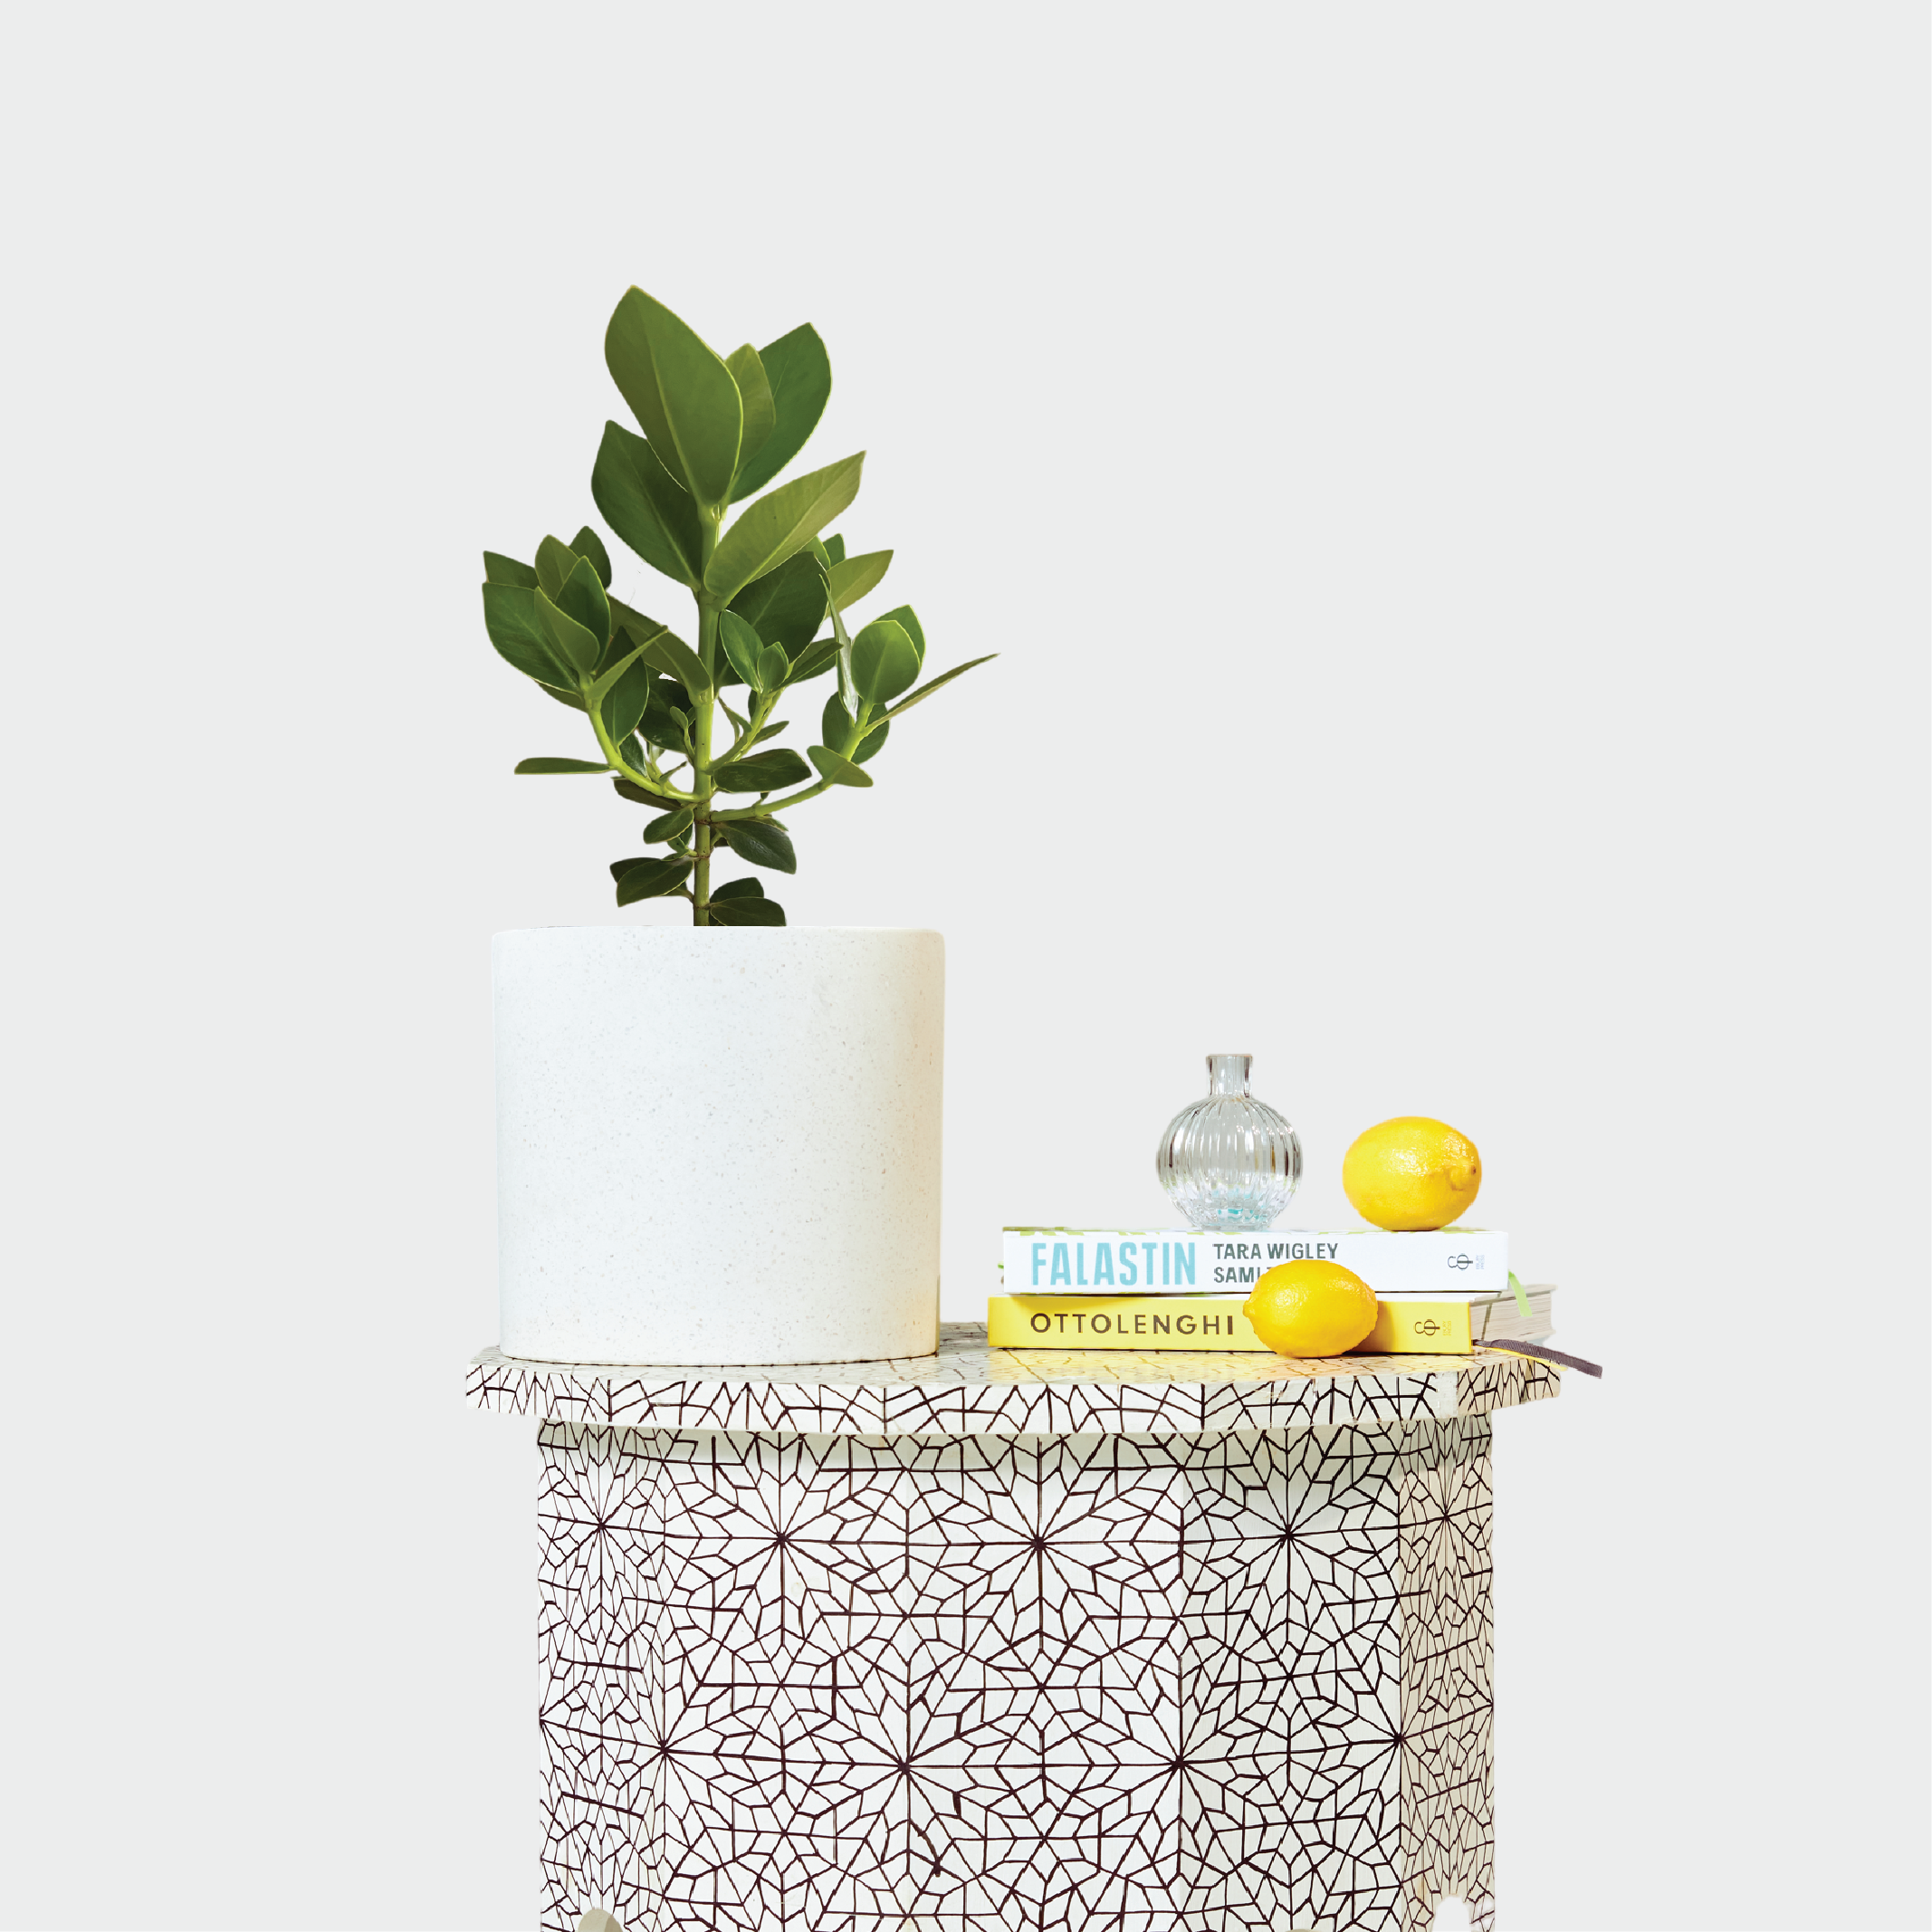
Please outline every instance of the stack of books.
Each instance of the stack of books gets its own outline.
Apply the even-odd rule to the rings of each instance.
[[[1256,1279],[1282,1262],[1310,1258],[1334,1260],[1366,1280],[1380,1303],[1376,1327],[1360,1347],[1362,1353],[1468,1353],[1479,1343],[1537,1342],[1554,1334],[1551,1286],[1523,1287],[1509,1272],[1506,1233],[1456,1228],[1412,1235],[1371,1230],[1293,1230],[1237,1236],[1186,1230],[1104,1230],[1056,1228],[1005,1229],[1001,1291],[989,1302],[989,1339],[993,1346],[1271,1353],[1239,1311]]]

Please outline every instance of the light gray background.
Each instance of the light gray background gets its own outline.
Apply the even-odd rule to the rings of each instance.
[[[494,1334],[488,935],[498,928],[613,920],[605,866],[636,833],[601,784],[512,779],[518,756],[581,749],[484,642],[476,553],[577,527],[609,387],[598,348],[616,296],[639,281],[724,348],[815,321],[837,383],[812,454],[871,451],[850,541],[893,547],[939,662],[1004,653],[896,733],[874,792],[800,813],[796,922],[934,924],[950,943],[946,1306],[977,1308],[1005,1221],[1145,1222],[1153,1140],[1217,1048],[1246,1048],[1309,1150],[1298,1222],[1341,1217],[1340,1153],[1364,1124],[1423,1110],[1470,1132],[1524,1275],[1562,1284],[1564,1339],[1610,1374],[1498,1426],[1499,1853],[1506,1927],[1901,1927],[1925,1924],[1926,13],[1918,5],[1720,5],[14,8],[5,27],[8,910],[0,1917],[9,1927],[517,1927],[534,1913],[533,1431],[459,1406],[462,1363]],[[668,614],[677,595],[626,562],[620,589]]]

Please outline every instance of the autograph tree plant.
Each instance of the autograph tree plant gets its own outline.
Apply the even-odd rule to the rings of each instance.
[[[713,866],[726,851],[754,867],[795,873],[795,848],[780,815],[837,786],[871,788],[866,764],[885,745],[894,720],[987,656],[922,683],[926,639],[912,607],[903,604],[851,633],[842,615],[885,577],[891,550],[846,557],[841,537],[821,535],[856,496],[863,452],[768,489],[808,439],[830,393],[826,348],[808,323],[757,350],[747,344],[722,359],[672,311],[634,286],[618,303],[605,335],[606,364],[644,434],[607,422],[590,479],[592,498],[612,531],[646,564],[687,588],[696,603],[695,646],[610,594],[612,562],[601,538],[587,525],[569,543],[545,536],[531,564],[485,552],[485,627],[498,653],[553,698],[586,715],[599,758],[531,757],[516,765],[518,774],[608,774],[621,797],[653,812],[642,833],[648,852],[613,862],[618,905],[674,894],[690,900],[696,925],[784,924],[784,911],[751,875],[716,884]],[[807,755],[770,743],[789,727],[772,713],[825,674],[834,674]]]

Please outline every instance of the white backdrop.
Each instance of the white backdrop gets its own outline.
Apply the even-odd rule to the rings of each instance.
[[[1005,654],[896,731],[875,791],[801,811],[795,922],[937,925],[950,944],[946,1307],[970,1315],[987,1289],[1000,1223],[1157,1218],[1152,1145],[1216,1049],[1245,1049],[1309,1150],[1297,1222],[1336,1219],[1346,1141],[1391,1113],[1436,1113],[1472,1133],[1523,1275],[1562,1284],[1563,1340],[1610,1371],[1497,1426],[1500,1875],[1506,1927],[1902,1927],[1926,1924],[1926,14],[1916,4],[888,8],[16,7],[5,30],[8,909],[0,1917],[8,1927],[512,1927],[534,1918],[533,1430],[460,1407],[462,1363],[494,1333],[488,936],[497,928],[617,920],[605,868],[637,825],[600,783],[512,779],[517,757],[579,748],[483,636],[477,553],[577,527],[604,416],[603,321],[635,280],[726,349],[812,320],[830,345],[837,387],[810,454],[870,451],[852,546],[890,545],[941,663]],[[669,614],[676,596],[620,557],[620,592]]]

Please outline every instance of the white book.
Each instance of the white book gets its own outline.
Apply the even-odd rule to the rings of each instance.
[[[1458,1228],[1415,1233],[1392,1233],[1378,1229],[1324,1230],[1288,1229],[1241,1234],[1208,1233],[1196,1230],[1105,1230],[1052,1228],[1004,1229],[1001,1293],[1119,1293],[1199,1295],[1244,1291],[1272,1267],[1306,1257],[1334,1260],[1360,1276],[1380,1297],[1455,1296],[1485,1300],[1509,1294],[1506,1232]]]
[[[1526,1286],[1523,1292],[1529,1310],[1526,1315],[1519,1307],[1513,1293],[1471,1305],[1472,1338],[1478,1341],[1502,1342],[1517,1341],[1540,1343],[1554,1334],[1553,1309],[1554,1286]]]

